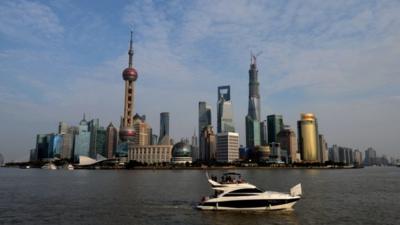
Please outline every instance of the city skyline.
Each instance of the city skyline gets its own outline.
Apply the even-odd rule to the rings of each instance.
[[[103,125],[118,123],[122,111],[123,87],[121,83],[121,69],[126,67],[127,32],[132,24],[134,30],[135,66],[141,75],[136,87],[138,99],[134,111],[146,115],[154,131],[158,130],[159,112],[170,112],[170,133],[173,138],[189,137],[197,123],[198,101],[205,101],[212,106],[212,117],[216,118],[215,88],[227,84],[232,87],[232,96],[235,127],[241,135],[240,143],[244,144],[244,119],[247,109],[247,99],[249,55],[251,50],[264,51],[257,59],[261,101],[261,119],[271,114],[282,114],[285,122],[293,128],[301,112],[314,112],[318,118],[319,130],[326,138],[329,145],[336,144],[357,148],[362,151],[371,146],[380,154],[398,157],[398,142],[396,138],[400,128],[397,112],[400,108],[398,67],[396,60],[400,54],[400,49],[396,44],[400,39],[400,16],[395,13],[400,7],[399,3],[386,1],[378,3],[365,2],[319,3],[280,3],[268,2],[267,6],[260,3],[222,2],[215,4],[180,4],[173,2],[162,4],[120,2],[110,9],[121,12],[115,17],[109,18],[104,14],[108,3],[100,3],[89,10],[87,3],[46,2],[34,1],[5,1],[0,4],[0,74],[0,102],[2,106],[0,112],[2,153],[8,161],[26,157],[28,150],[34,146],[35,134],[55,131],[59,120],[76,125],[84,111],[92,118],[100,118]],[[293,23],[288,21],[296,15],[290,8],[297,8],[297,13],[305,17],[304,21]],[[87,11],[86,20],[73,27],[74,19]],[[327,10],[341,11],[340,16],[327,16],[322,14]],[[66,15],[67,10],[75,11],[75,15]],[[251,28],[259,32],[247,33]],[[320,15],[325,23],[317,21]],[[211,123],[216,128],[216,119]],[[180,14],[187,20],[181,21]],[[204,25],[200,20],[207,18]],[[278,23],[273,18],[281,18]]]

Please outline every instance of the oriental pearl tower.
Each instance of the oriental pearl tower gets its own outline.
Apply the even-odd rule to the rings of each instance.
[[[134,96],[134,92],[135,82],[137,80],[138,74],[135,68],[133,68],[133,56],[134,52],[132,46],[132,30],[131,32],[130,47],[128,52],[129,58],[129,64],[127,68],[123,70],[122,75],[123,79],[125,82],[125,88],[124,109],[124,113],[121,119],[121,123],[119,135],[121,141],[126,142],[132,142],[135,135],[135,131],[133,125]]]

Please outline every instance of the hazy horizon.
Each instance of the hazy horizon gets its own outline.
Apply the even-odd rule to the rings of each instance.
[[[240,137],[240,144],[245,144],[245,118],[248,101],[248,72],[251,52],[263,52],[257,59],[260,87],[262,119],[271,114],[282,114],[285,124],[289,125],[297,132],[296,123],[302,112],[312,112],[317,116],[320,134],[324,134],[329,146],[334,144],[363,150],[372,146],[378,154],[400,158],[399,144],[400,124],[400,63],[400,1],[230,1],[107,1],[103,2],[83,1],[0,1],[0,124],[0,151],[7,161],[29,159],[29,149],[35,148],[36,134],[56,132],[59,120],[76,126],[85,112],[88,119],[99,118],[103,127],[112,122],[117,128],[123,111],[124,86],[121,73],[127,66],[130,29],[134,29],[134,66],[140,74],[136,82],[135,113],[145,114],[154,134],[159,134],[159,116],[161,112],[170,112],[170,132],[175,140],[192,136],[198,125],[198,101],[205,101],[212,106],[212,122],[216,129],[217,86],[230,85],[235,125]]]

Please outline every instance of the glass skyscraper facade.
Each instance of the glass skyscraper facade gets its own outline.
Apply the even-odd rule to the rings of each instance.
[[[260,105],[259,82],[258,81],[258,71],[256,61],[256,56],[252,55],[250,67],[249,72],[249,96],[248,109],[248,113],[245,120],[246,126],[246,147],[252,148],[261,144],[260,116],[261,112]]]
[[[268,146],[268,136],[267,121],[265,120],[261,122],[260,123],[260,141],[262,146]]]
[[[301,160],[305,162],[319,162],[319,146],[318,129],[317,120],[314,115],[315,114],[309,113],[302,113],[301,116],[301,120],[298,121],[298,141],[299,149],[301,156]]]
[[[230,92],[230,86],[222,86],[218,87],[218,92],[217,113],[217,131],[218,133],[225,132],[235,132],[235,130],[233,122],[233,112],[231,99]]]
[[[106,131],[106,155],[105,157],[110,159],[114,157],[116,152],[118,141],[118,132],[116,128],[114,127],[112,123],[110,123]]]
[[[159,144],[163,144],[168,145],[170,144],[169,127],[169,112],[164,112],[160,113],[160,131],[159,140]]]
[[[107,158],[106,144],[106,140],[107,136],[106,131],[103,127],[100,127],[100,128],[96,130],[96,139],[95,143],[96,155],[97,158],[97,154],[101,154],[103,156]]]
[[[268,115],[267,118],[268,139],[269,144],[270,143],[277,142],[277,137],[278,133],[284,129],[283,119],[282,115]]]
[[[248,116],[246,116],[246,146],[252,148],[261,144],[260,131],[260,122],[259,122]]]
[[[80,123],[78,128],[78,132],[75,136],[74,145],[74,154],[75,158],[79,158],[79,155],[86,156],[90,157],[90,143],[91,133],[89,130],[89,126],[87,121],[86,121],[84,117],[83,119]]]
[[[48,159],[58,157],[56,158],[61,158],[63,143],[63,135],[51,133],[52,134],[41,134],[37,135],[36,142],[36,147],[37,159],[41,160],[42,159]]]
[[[201,101],[200,103],[199,101],[199,134],[201,134],[204,128],[208,126],[209,124],[210,126],[212,122],[211,111],[211,107],[205,102]],[[199,136],[200,138],[200,135]]]

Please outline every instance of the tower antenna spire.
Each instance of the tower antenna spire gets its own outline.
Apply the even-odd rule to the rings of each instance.
[[[128,52],[129,58],[129,68],[132,68],[133,65],[132,64],[134,51],[133,53],[133,32],[131,29],[130,34],[130,47]]]

